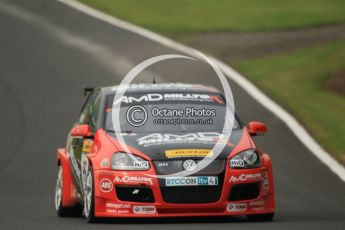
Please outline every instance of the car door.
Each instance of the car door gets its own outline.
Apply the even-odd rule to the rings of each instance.
[[[70,158],[70,161],[73,174],[74,175],[78,191],[82,193],[83,189],[82,188],[82,176],[81,169],[82,171],[81,165],[83,153],[83,147],[86,141],[90,142],[93,139],[91,138],[86,139],[82,137],[73,137],[69,134],[67,147]],[[96,126],[98,115],[100,100],[100,92],[96,91],[91,93],[87,99],[81,111],[80,116],[78,122],[74,125],[80,125],[85,124],[89,125],[93,133],[96,131]]]

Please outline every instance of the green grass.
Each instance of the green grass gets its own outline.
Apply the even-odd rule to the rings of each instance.
[[[201,32],[234,31],[269,31],[301,28],[339,23],[345,23],[345,0],[112,0],[78,0],[100,10],[117,17],[154,31],[175,37]],[[270,96],[290,111],[305,126],[318,142],[345,165],[345,97],[323,89],[326,79],[339,71],[345,70],[345,40],[340,41],[288,53],[243,61],[235,67]]]
[[[221,31],[237,30],[238,31],[252,31],[275,30],[289,29],[345,22],[345,0],[112,0],[80,0],[80,1],[117,17],[157,32],[168,34],[190,32]]]
[[[269,95],[293,113],[317,140],[342,163],[345,164],[345,97],[323,89],[325,81],[335,73],[340,71],[345,70],[345,40],[335,42],[286,54],[274,55],[256,59],[244,61],[235,66],[243,74],[265,91]]]

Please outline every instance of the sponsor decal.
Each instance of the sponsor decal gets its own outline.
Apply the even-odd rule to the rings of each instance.
[[[237,182],[246,181],[246,175],[245,174],[241,174],[241,175],[237,177],[233,176],[231,176],[230,181],[231,182],[235,182],[236,183]]]
[[[246,178],[249,179],[260,179],[261,178],[261,174],[259,173],[255,174],[246,174]]]
[[[183,93],[166,93],[162,94],[158,93],[150,93],[148,94],[141,95],[138,97],[133,95],[129,96],[125,95],[119,98],[118,100],[114,101],[113,105],[116,105],[120,103],[130,104],[131,103],[153,102],[162,101],[194,101],[209,102],[213,102],[215,101],[215,97],[217,97],[217,101],[219,104],[219,97],[206,94]]]
[[[131,204],[115,203],[107,202],[106,204],[106,208],[122,209],[129,209],[131,208]]]
[[[210,97],[214,100],[214,101],[219,103],[220,104],[224,104],[223,100],[218,96],[214,96],[216,95]]]
[[[105,178],[101,180],[100,183],[100,190],[105,193],[110,193],[108,192],[112,191],[113,187],[113,184],[110,179],[106,178]]]
[[[159,162],[158,165],[160,167],[169,167],[169,163],[167,162]]]
[[[82,152],[87,153],[91,152],[91,148],[93,141],[89,139],[85,139],[83,142]]]
[[[230,166],[233,168],[237,168],[235,167],[240,168],[244,168],[244,160],[240,159],[231,159],[230,162]]]
[[[140,169],[144,168],[147,169],[149,168],[149,164],[148,161],[140,161],[138,160],[134,162],[134,168],[142,168]]]
[[[264,207],[254,207],[250,209],[253,211],[260,211],[264,210]]]
[[[161,90],[177,90],[175,89],[182,90],[188,90],[188,91],[192,89],[197,90],[203,90],[206,88],[210,91],[216,91],[216,89],[202,85],[199,86],[204,88],[200,89],[194,85],[190,84],[182,83],[174,83],[154,84],[150,84],[140,83],[138,84],[132,83],[128,85],[121,85],[112,87],[112,91],[120,90],[133,91],[138,91],[143,90],[143,91],[156,89]]]
[[[238,182],[242,182],[248,180],[254,180],[259,179],[261,178],[261,174],[259,173],[255,174],[241,174],[241,175],[237,177],[235,176],[231,176],[230,180],[228,181],[231,182],[235,183]]]
[[[222,136],[222,134],[215,132],[198,132],[194,133],[190,133],[179,135],[175,134],[159,133],[154,133],[137,139],[139,145],[149,146],[152,145],[168,144],[187,143],[204,143],[208,144],[209,142],[213,143],[217,140]]]
[[[168,186],[194,186],[203,185],[214,186],[218,185],[218,177],[214,176],[198,176],[196,177],[167,177],[165,180],[165,185]]]
[[[263,206],[264,205],[264,201],[263,200],[259,200],[257,201],[253,201],[249,202],[249,206]]]
[[[227,211],[230,212],[243,212],[247,210],[247,204],[245,203],[231,203],[227,205]]]
[[[106,212],[113,214],[129,214],[130,212],[130,210],[128,209],[106,209]]]
[[[213,155],[213,151],[209,149],[178,149],[176,150],[166,150],[165,153],[166,157],[169,158],[173,158],[190,157],[212,157]]]
[[[263,187],[266,189],[270,188],[269,187],[270,181],[269,183],[269,178],[267,172],[266,172],[263,177]]]
[[[156,209],[155,206],[133,206],[133,213],[136,214],[154,214],[156,213]]]
[[[124,176],[120,178],[121,177],[116,176],[114,180],[115,183],[120,183],[118,182],[127,183],[148,183],[152,185],[153,184],[152,179],[153,178],[145,177],[129,176]]]

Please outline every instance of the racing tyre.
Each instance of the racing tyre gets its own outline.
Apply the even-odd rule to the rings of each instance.
[[[59,217],[63,217],[80,216],[82,211],[82,210],[81,206],[69,207],[63,207],[62,204],[63,184],[63,176],[62,172],[63,170],[61,165],[59,165],[58,168],[58,172],[55,190],[55,208]]]
[[[89,223],[93,223],[97,222],[97,218],[94,215],[95,211],[93,210],[95,209],[94,206],[95,201],[93,200],[95,199],[94,192],[94,181],[92,167],[89,167],[89,169],[87,173],[85,186],[84,197],[84,214],[87,222]]]
[[[250,221],[256,222],[271,221],[274,217],[274,213],[266,213],[268,214],[263,214],[251,215],[247,215],[247,219]]]

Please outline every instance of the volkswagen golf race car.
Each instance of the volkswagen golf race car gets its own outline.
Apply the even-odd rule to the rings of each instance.
[[[245,215],[249,220],[264,221],[272,220],[275,210],[275,197],[271,161],[269,155],[259,150],[251,137],[267,133],[267,127],[261,122],[251,122],[246,125],[241,121],[237,113],[233,114],[234,120],[232,127],[224,132],[232,132],[226,139],[223,131],[226,114],[226,99],[220,91],[210,86],[178,83],[168,83],[164,84],[130,84],[121,96],[115,94],[122,88],[118,86],[87,89],[88,94],[78,119],[68,135],[66,146],[57,150],[57,160],[58,170],[55,197],[55,206],[59,216],[79,215],[83,214],[88,222],[94,222],[102,217],[120,218],[137,217],[219,216]],[[224,144],[218,156],[212,149],[220,141]],[[119,113],[114,113],[116,104],[120,106]],[[208,163],[203,167],[199,166],[202,161]],[[178,173],[187,172],[187,176]]]

